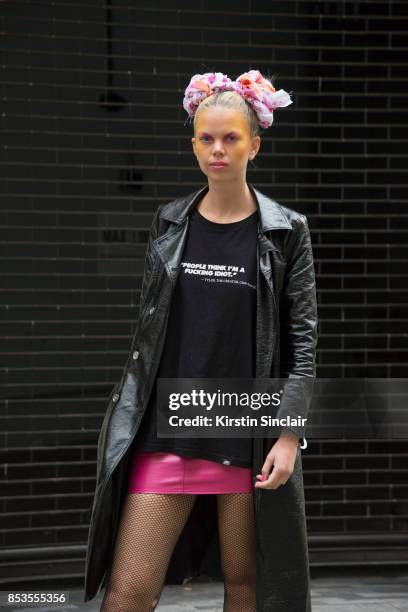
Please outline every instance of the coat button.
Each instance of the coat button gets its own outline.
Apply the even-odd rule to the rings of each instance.
[[[226,465],[230,465],[231,461],[230,463],[230,460],[225,459],[222,463]]]
[[[138,351],[134,351],[132,355],[132,357],[134,360],[138,359],[139,355],[139,352]]]
[[[112,400],[113,402],[117,402],[120,396],[119,397],[119,393],[118,395],[117,393],[113,395]]]
[[[155,308],[153,305],[149,310],[149,314],[152,315],[155,309]]]

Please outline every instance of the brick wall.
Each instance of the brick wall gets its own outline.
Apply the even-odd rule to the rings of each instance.
[[[187,2],[159,1],[115,2],[111,8],[101,2],[25,2],[14,0],[1,3],[2,101],[0,152],[2,160],[0,333],[2,345],[0,426],[1,496],[0,562],[8,577],[51,572],[39,558],[34,571],[9,564],[12,552],[50,548],[50,559],[62,550],[63,561],[54,565],[57,575],[81,575],[94,484],[97,435],[112,385],[119,380],[135,324],[148,227],[158,205],[206,184],[190,147],[191,128],[181,103],[184,89],[193,73],[217,70],[234,77],[252,67],[276,76],[276,84],[293,93],[294,105],[276,112],[275,124],[263,133],[261,153],[248,171],[248,181],[281,203],[309,216],[318,282],[319,316],[318,377],[407,377],[408,316],[406,176],[407,26],[408,5],[404,2],[211,1]],[[406,441],[359,441],[311,441],[303,459],[312,561],[333,559],[333,536],[372,534],[398,538],[407,527],[408,487]],[[402,555],[395,549],[371,552],[381,559]]]

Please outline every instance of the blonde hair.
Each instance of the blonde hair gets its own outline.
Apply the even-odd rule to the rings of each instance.
[[[229,108],[244,113],[248,121],[251,139],[260,134],[260,128],[257,115],[248,103],[244,99],[241,95],[234,91],[223,91],[221,92],[216,92],[201,101],[194,116],[194,131],[195,131],[197,116],[205,109],[218,106],[218,107]]]

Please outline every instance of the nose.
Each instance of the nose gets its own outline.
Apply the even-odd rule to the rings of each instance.
[[[217,139],[215,140],[214,141],[213,150],[213,154],[217,154],[224,153],[224,147],[222,141]]]

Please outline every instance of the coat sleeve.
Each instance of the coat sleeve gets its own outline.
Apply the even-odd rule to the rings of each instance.
[[[284,385],[278,414],[278,418],[289,417],[299,417],[306,418],[311,400],[316,369],[315,359],[316,353],[318,320],[315,276],[312,247],[309,228],[306,216],[301,215],[295,227],[290,233],[287,244],[285,277],[280,300],[280,377],[289,379]],[[289,430],[300,438],[303,444],[305,440],[305,425],[290,425],[281,431]]]

